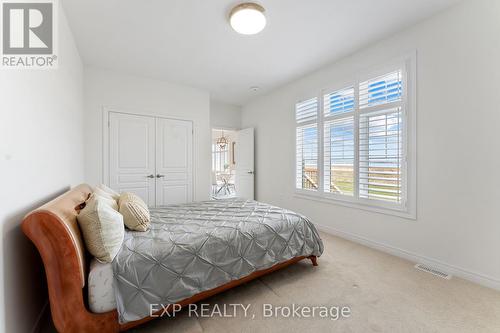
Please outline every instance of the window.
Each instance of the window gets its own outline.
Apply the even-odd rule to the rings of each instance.
[[[319,96],[296,103],[296,187],[299,193],[308,194],[320,199],[331,199],[353,206],[381,211],[389,210],[404,213],[399,215],[410,217],[414,214],[414,202],[409,205],[408,200],[414,200],[414,171],[408,161],[414,161],[414,150],[409,154],[411,134],[415,134],[410,125],[414,124],[410,101],[409,88],[415,86],[408,82],[410,60],[390,69],[338,88],[324,91]]]
[[[218,144],[214,143],[212,145],[212,171],[215,172],[224,172],[229,166],[230,161],[229,160],[229,144],[228,144],[223,148],[221,148]]]

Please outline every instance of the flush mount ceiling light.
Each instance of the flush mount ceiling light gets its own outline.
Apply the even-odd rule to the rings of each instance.
[[[255,3],[242,3],[233,8],[230,13],[229,18],[231,27],[237,32],[241,34],[250,35],[256,34],[263,30],[266,25],[266,18],[264,14],[265,10],[263,7]]]

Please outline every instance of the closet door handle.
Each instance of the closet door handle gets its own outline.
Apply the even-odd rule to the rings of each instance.
[[[165,175],[159,174],[158,175],[157,173],[156,178],[161,178],[165,177]]]
[[[156,177],[152,174],[145,177],[149,178],[154,178]]]

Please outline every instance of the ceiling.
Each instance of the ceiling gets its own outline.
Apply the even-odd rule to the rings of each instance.
[[[457,0],[258,0],[266,9],[268,24],[262,33],[251,36],[239,35],[229,27],[227,16],[232,7],[243,1],[219,0],[150,0],[146,1],[118,0],[63,0],[63,5],[81,55],[85,64],[192,86],[209,91],[213,99],[232,104],[242,105],[255,96],[260,95],[336,60],[360,48],[428,17],[458,2]],[[253,86],[261,87],[257,92],[249,90]]]

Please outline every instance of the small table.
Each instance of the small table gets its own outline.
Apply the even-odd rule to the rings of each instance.
[[[222,178],[222,182],[223,182],[220,186],[220,188],[218,184],[214,195],[215,197],[220,196],[223,194],[227,196],[230,195],[234,194],[235,190],[235,186],[233,183],[229,183],[229,182],[226,178]]]

